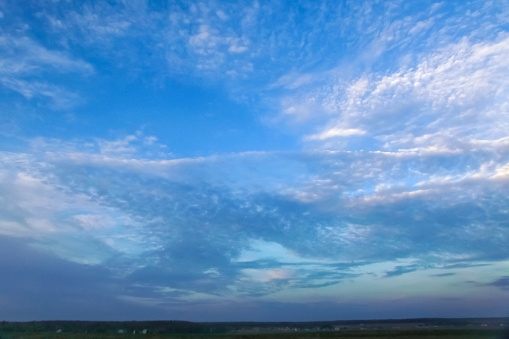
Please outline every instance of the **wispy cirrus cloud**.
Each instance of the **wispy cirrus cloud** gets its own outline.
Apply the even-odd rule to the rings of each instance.
[[[61,83],[49,81],[48,78],[52,78],[54,74],[61,74],[72,73],[84,76],[91,75],[95,71],[92,65],[67,53],[57,50],[48,49],[30,37],[27,29],[23,28],[14,34],[1,30],[0,35],[1,46],[0,55],[0,85],[5,89],[19,93],[28,100],[40,100],[47,101],[52,109],[63,110],[74,106],[82,101],[81,96]]]

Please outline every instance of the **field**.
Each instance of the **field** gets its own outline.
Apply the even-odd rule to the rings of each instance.
[[[94,338],[103,339],[137,338],[150,339],[163,339],[167,338],[198,339],[208,338],[221,339],[286,339],[351,338],[390,339],[388,338],[409,339],[429,339],[433,338],[454,339],[504,339],[509,338],[504,332],[489,330],[449,330],[429,331],[422,330],[418,331],[376,331],[354,332],[343,332],[339,333],[335,332],[285,333],[243,334],[147,334],[143,335],[131,334],[103,334],[93,333],[89,334],[81,333],[48,333],[24,332],[4,333],[0,334],[0,339],[59,339],[57,338],[88,339]]]
[[[348,321],[314,322],[256,323],[252,322],[210,323],[197,323],[181,321],[138,321],[122,322],[76,321],[0,322],[0,339],[57,339],[61,338],[84,339],[98,338],[107,339],[165,339],[201,339],[205,338],[222,339],[277,339],[360,338],[383,339],[393,338],[404,339],[429,339],[433,338],[456,339],[462,338],[471,339],[509,339],[509,318],[492,318],[488,319],[416,319],[394,320]]]

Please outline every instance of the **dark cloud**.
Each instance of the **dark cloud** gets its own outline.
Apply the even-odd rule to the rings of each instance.
[[[144,318],[144,311],[148,319],[155,309],[142,307],[137,308],[130,304],[117,299],[118,295],[126,292],[124,285],[105,268],[94,266],[76,264],[35,249],[29,244],[33,241],[9,237],[0,236],[0,268],[2,275],[0,282],[0,299],[3,306],[0,311],[0,318],[7,320],[50,320],[59,319],[73,320],[77,319],[118,320]]]
[[[410,265],[406,266],[396,266],[394,270],[386,272],[385,277],[390,277],[399,276],[404,274],[413,272],[419,269],[420,268],[415,265]]]
[[[509,290],[509,276],[504,276],[500,278],[487,285],[494,286],[495,286],[505,290]]]
[[[432,276],[437,277],[442,277],[453,276],[456,274],[454,273],[444,273],[440,274],[435,274]]]

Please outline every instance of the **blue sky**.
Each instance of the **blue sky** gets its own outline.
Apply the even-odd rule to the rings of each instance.
[[[509,316],[509,27],[509,1],[182,1],[0,1],[0,320],[79,319],[83,320],[178,319],[196,321],[290,321],[381,318]]]

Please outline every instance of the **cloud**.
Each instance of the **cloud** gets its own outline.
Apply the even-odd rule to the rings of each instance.
[[[283,87],[287,89],[293,90],[306,85],[315,81],[315,77],[313,74],[309,74],[289,73],[291,74],[286,74],[278,79],[271,87],[272,88]]]
[[[174,4],[160,6],[142,1],[134,3],[121,2],[85,4],[66,3],[55,6],[31,4],[32,20],[52,42],[50,49],[44,41],[35,41],[28,33],[28,26],[23,22],[7,27],[4,37],[12,50],[16,44],[19,49],[8,62],[18,66],[7,68],[28,71],[44,68],[60,72],[80,69],[86,73],[94,71],[86,60],[102,60],[96,65],[126,71],[136,78],[145,70],[159,78],[176,77],[186,74],[208,79],[223,79],[235,98],[239,92],[253,100],[265,99],[256,93],[266,93],[267,87],[262,84],[273,84],[291,91],[306,88],[306,93],[312,83],[320,89],[316,96],[319,107],[322,100],[325,113],[336,109],[337,93],[331,96],[326,92],[334,92],[347,84],[357,72],[347,71],[368,64],[377,64],[373,58],[382,58],[410,47],[431,47],[436,50],[454,44],[455,33],[468,36],[467,24],[450,19],[447,6],[433,10],[412,11],[389,4],[355,3],[338,6],[320,6],[313,4],[226,4],[207,1],[189,6]],[[462,19],[468,21],[473,40],[478,40],[474,32],[488,29],[484,23],[493,22],[492,26],[503,20],[495,15],[501,12],[496,4],[486,4],[476,18],[465,15]],[[407,32],[422,33],[432,23],[443,30],[433,30],[430,39],[415,39],[405,38]],[[473,3],[458,5],[457,11],[462,13],[480,7]],[[364,51],[366,56],[363,60],[351,60],[351,56]],[[363,128],[352,126],[327,126],[344,129]],[[423,55],[410,55],[407,60],[420,59]],[[21,36],[14,36],[15,29],[22,30]],[[378,9],[384,13],[383,18],[376,15]],[[240,81],[247,78],[252,80],[248,84]],[[294,111],[300,111],[295,99]],[[346,55],[339,59],[330,55]],[[277,20],[279,24],[274,28],[272,24]],[[296,97],[307,97],[300,92]],[[431,44],[439,41],[438,47]],[[315,69],[318,63],[322,69]],[[239,80],[228,84],[233,79]]]
[[[43,72],[49,69],[53,71],[65,73],[90,73],[94,70],[92,65],[86,62],[59,50],[50,50],[31,38],[22,33],[27,33],[22,31],[16,35],[2,31],[0,37],[4,51],[3,57],[1,61],[3,65],[1,74],[5,76],[24,75],[32,75]]]
[[[309,136],[307,139],[312,140],[323,140],[328,139],[334,137],[343,136],[343,137],[355,135],[362,135],[366,134],[366,132],[360,129],[348,129],[332,128],[322,133]]]
[[[301,68],[321,62],[333,67],[334,60],[322,56],[350,47],[362,48],[364,42],[347,42],[345,38],[353,36],[345,31],[345,23],[350,25],[359,36],[374,37],[382,22],[374,13],[372,4],[346,4],[339,6],[317,6],[313,4],[260,4],[256,2],[249,4],[229,4],[207,1],[190,5],[169,4],[161,6],[141,1],[136,3],[102,2],[91,4],[64,3],[57,7],[32,4],[33,19],[46,34],[52,37],[54,44],[72,52],[79,52],[76,45],[83,45],[88,48],[81,54],[86,58],[95,59],[100,58],[107,65],[127,70],[135,75],[144,69],[165,77],[188,73],[198,77],[235,79],[248,77],[260,83],[266,82],[273,83],[291,69],[297,74]],[[236,82],[230,89],[234,92],[240,85],[244,88],[253,86]],[[394,9],[389,5],[383,5],[385,13],[392,16]],[[299,76],[292,86],[307,80]],[[267,69],[267,63],[276,66]],[[272,26],[277,19],[277,27]]]
[[[356,42],[366,49],[367,59],[360,58],[356,60],[340,59],[326,70],[299,72],[291,69],[271,86],[275,94],[284,93],[277,99],[282,122],[299,123],[305,134],[302,139],[309,149],[317,148],[329,150],[351,150],[446,149],[454,150],[457,145],[467,139],[493,140],[506,137],[505,114],[508,88],[505,81],[507,66],[506,55],[509,40],[502,27],[503,19],[497,18],[495,7],[487,5],[478,11],[475,19],[470,14],[472,9],[467,5],[457,10],[467,13],[461,19],[449,17],[447,6],[426,12],[415,11],[402,19],[393,8],[387,11],[387,17],[395,16],[389,25],[374,20],[371,28],[364,27],[365,32]],[[420,38],[409,39],[407,32],[412,30],[416,35],[425,30],[430,30]],[[372,9],[367,5],[357,10],[369,17]],[[371,36],[371,32],[377,32],[379,36]],[[491,28],[486,30],[481,21]]]
[[[49,102],[49,107],[56,110],[63,110],[71,108],[84,101],[78,94],[69,91],[59,86],[37,81],[30,81],[8,77],[5,77],[0,79],[0,83],[6,88],[19,93],[28,100],[35,99],[47,99]]]
[[[130,234],[126,229],[123,235],[115,235],[119,227],[136,228],[137,222],[120,210],[103,206],[95,201],[92,194],[73,194],[64,187],[52,183],[51,174],[44,175],[40,171],[42,163],[29,156],[22,156],[3,153],[2,157],[5,161],[17,162],[20,166],[5,166],[2,170],[1,176],[8,181],[3,181],[1,199],[11,202],[2,205],[2,218],[0,218],[0,234],[22,238],[26,238],[36,235],[37,240],[33,244],[59,255],[71,261],[96,265],[103,262],[116,253],[130,252],[136,241],[129,238]]]
[[[360,134],[367,134],[385,142],[385,147],[392,149],[396,147],[426,147],[426,144],[418,144],[424,135],[428,135],[427,142],[454,142],[454,139],[467,137],[481,139],[506,137],[504,111],[506,93],[508,89],[503,78],[508,65],[504,57],[509,43],[509,39],[502,35],[496,42],[472,44],[465,39],[456,44],[450,45],[420,61],[414,70],[401,69],[391,75],[380,77],[372,77],[369,81],[364,77],[354,81],[345,91],[345,96],[330,92],[328,98],[322,100],[322,105],[326,105],[326,100],[337,103],[327,109],[337,112],[337,118],[333,118],[323,132],[309,136],[307,140],[324,140],[332,136],[340,135],[344,136]],[[429,137],[434,135],[434,140]]]
[[[192,295],[241,297],[274,295],[288,289],[332,288],[360,275],[381,274],[393,278],[433,266],[458,264],[475,265],[480,262],[506,260],[509,256],[505,244],[508,240],[506,182],[502,166],[485,166],[491,159],[506,159],[504,141],[468,143],[475,151],[451,153],[426,153],[414,151],[388,152],[312,152],[278,153],[258,152],[191,159],[148,159],[143,157],[146,146],[160,146],[153,140],[146,145],[146,135],[133,134],[113,141],[100,139],[65,143],[40,139],[33,143],[34,154],[3,153],[2,188],[4,203],[0,230],[4,235],[26,238],[37,232],[38,236],[30,239],[32,246],[76,263],[103,267],[130,286],[144,285],[146,289],[123,292],[124,296],[136,298],[149,295],[173,302]],[[369,268],[371,264],[390,262],[396,258],[414,258],[417,262],[394,265],[389,268]]]
[[[395,269],[390,271],[386,272],[385,277],[390,277],[399,276],[408,273],[416,271],[419,268],[415,265],[410,265],[406,266],[396,266]]]
[[[95,266],[77,264],[53,256],[31,247],[26,239],[15,239],[10,237],[0,236],[0,254],[2,258],[0,268],[5,275],[0,282],[0,299],[5,307],[0,312],[2,319],[14,321],[51,320],[58,318],[63,320],[90,319],[90,314],[94,314],[97,319],[104,317],[109,319],[124,320],[126,316],[142,316],[127,303],[116,299],[116,294],[123,289],[118,280],[111,276],[107,269]],[[123,309],[125,313],[117,316],[118,309]],[[41,302],[48,307],[41,307]],[[152,312],[144,307],[145,312]]]
[[[85,44],[90,49],[86,54],[95,57],[99,56],[114,67],[126,68],[135,76],[144,69],[149,70],[165,77],[188,73],[200,76],[228,76],[227,70],[237,74],[245,74],[250,68],[250,57],[238,57],[247,54],[250,45],[249,32],[246,32],[241,24],[245,8],[242,4],[236,5],[217,4],[210,2],[188,5],[171,4],[159,7],[145,2],[131,3],[108,3],[101,2],[94,4],[64,4],[65,10],[56,11],[53,7],[40,8],[41,16],[48,32],[66,46],[77,43]],[[138,45],[140,40],[144,41],[143,46]]]
[[[253,113],[279,111],[283,119],[266,119],[272,124],[291,125],[304,150],[243,152],[178,158],[157,137],[140,131],[120,134],[114,125],[116,139],[95,135],[73,139],[35,137],[22,140],[24,146],[0,152],[0,234],[28,254],[46,253],[47,261],[69,270],[106,272],[105,285],[120,287],[112,304],[134,303],[171,312],[186,306],[187,315],[202,307],[229,307],[257,296],[258,300],[322,300],[347,305],[349,296],[357,297],[377,284],[395,292],[380,304],[396,300],[406,306],[413,300],[400,295],[389,285],[396,281],[401,287],[412,277],[439,278],[432,287],[450,292],[452,284],[464,282],[468,273],[495,270],[509,259],[508,188],[509,140],[507,136],[507,57],[509,38],[500,28],[503,18],[494,19],[489,35],[483,25],[492,21],[495,8],[481,8],[480,17],[467,19],[464,29],[444,7],[408,13],[407,9],[387,3],[346,4],[330,8],[307,4],[217,4],[210,1],[192,5],[137,3],[100,2],[95,4],[62,3],[62,7],[32,5],[33,19],[46,38],[37,40],[27,28],[14,24],[0,35],[5,47],[0,83],[5,90],[20,94],[25,101],[68,109],[80,99],[72,85],[64,85],[60,77],[74,75],[80,80],[106,70],[128,74],[131,80],[148,73],[163,79],[212,82],[236,99],[253,103]],[[504,279],[490,275],[471,289],[505,285]],[[472,2],[455,8],[462,14],[480,3]]]
[[[49,101],[49,105],[53,109],[61,110],[70,108],[82,102],[81,96],[61,83],[53,83],[47,80],[49,74],[60,73],[60,74],[71,73],[87,76],[93,73],[94,69],[92,65],[69,54],[61,51],[48,49],[33,39],[27,36],[27,32],[23,30],[17,34],[0,31],[0,39],[3,52],[0,58],[1,69],[0,74],[0,85],[5,89],[19,93],[28,100],[40,99]]]
[[[489,284],[490,286],[494,286],[499,287],[502,289],[508,290],[509,288],[509,276],[505,276],[496,280]]]
[[[439,277],[446,277],[453,276],[456,274],[454,273],[443,273],[439,274],[436,274],[432,276]]]
[[[244,279],[259,282],[266,283],[270,282],[274,280],[286,280],[292,278],[292,273],[288,270],[278,268],[276,269],[242,269],[242,273],[246,276],[240,279]]]

